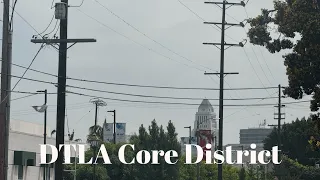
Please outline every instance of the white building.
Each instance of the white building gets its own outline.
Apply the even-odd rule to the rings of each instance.
[[[43,180],[43,168],[40,164],[40,148],[39,144],[43,144],[43,125],[28,122],[20,121],[10,121],[9,147],[8,158],[9,163],[8,172],[8,180]],[[54,180],[54,172],[53,165],[48,165],[46,171],[47,180]],[[50,136],[50,128],[48,128],[47,135],[47,144],[54,145],[56,144],[56,140]],[[47,161],[51,161],[51,156],[48,154],[51,154],[50,148],[47,148],[47,152],[48,156]],[[71,155],[72,157],[76,156],[75,151],[71,151]],[[74,144],[78,142],[70,142]],[[65,144],[70,143],[66,141]],[[64,139],[68,140],[68,138]]]
[[[199,131],[200,130],[211,130],[215,135],[217,132],[217,127],[216,114],[211,104],[208,99],[204,99],[198,108],[198,112],[196,112],[194,124],[193,134],[195,134],[198,126]]]
[[[217,127],[216,114],[211,104],[208,99],[203,99],[203,100],[200,105],[199,104],[198,110],[195,115],[194,127],[191,133],[192,139],[193,139],[192,144],[196,144],[197,143],[196,139],[196,135],[197,129],[201,131],[201,130],[210,131],[212,136],[212,137],[216,137],[217,140],[218,138],[218,132]],[[185,153],[185,144],[189,144],[189,137],[182,137],[181,140],[181,149],[182,153]],[[197,150],[194,148],[192,152],[193,153]],[[214,148],[214,144],[212,144],[213,146]]]

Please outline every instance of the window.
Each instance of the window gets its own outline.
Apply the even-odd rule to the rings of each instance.
[[[18,180],[23,180],[23,167],[24,166],[20,165],[18,167]]]

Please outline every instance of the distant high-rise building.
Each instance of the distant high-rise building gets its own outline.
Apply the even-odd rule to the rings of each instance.
[[[198,108],[198,112],[196,112],[195,117],[194,125],[191,136],[192,136],[192,140],[191,144],[197,144],[196,137],[197,128],[200,132],[200,145],[204,146],[204,144],[209,143],[213,143],[212,144],[214,150],[215,142],[212,142],[215,136],[217,140],[218,139],[216,115],[212,106],[208,99],[204,99],[201,103]],[[185,144],[189,144],[189,137],[183,137],[181,138],[182,152],[185,153]],[[193,149],[194,153],[195,149]]]
[[[240,132],[240,144],[259,144],[263,143],[263,142],[272,131],[274,129],[268,128],[250,128],[246,129],[241,129]]]
[[[213,107],[209,101],[208,99],[204,99],[200,105],[198,109],[198,112],[196,112],[194,124],[193,134],[194,136],[197,129],[198,124],[199,126],[198,130],[210,130],[212,135],[215,136],[219,135],[218,134],[217,131],[217,127],[216,114],[214,111]]]

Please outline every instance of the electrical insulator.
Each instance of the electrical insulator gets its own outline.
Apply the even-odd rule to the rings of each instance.
[[[67,17],[67,8],[68,8],[66,3],[64,3],[58,2],[60,3],[56,3],[55,6],[55,19],[66,19]]]

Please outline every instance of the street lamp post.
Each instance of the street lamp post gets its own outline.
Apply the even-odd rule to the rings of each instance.
[[[40,108],[39,110],[39,106],[33,106],[34,109],[38,112],[44,112],[44,144],[46,144],[46,140],[47,132],[46,133],[47,127],[47,89],[43,90],[45,91],[36,91],[39,93],[44,93],[45,97],[44,101],[44,105],[40,107]],[[43,174],[43,180],[46,180],[46,167],[48,166],[44,165]]]
[[[189,130],[189,144],[191,144],[191,126],[187,126],[189,127],[185,127],[183,128],[188,128]]]
[[[109,112],[113,113],[114,120],[113,127],[113,136],[114,140],[113,138],[114,144],[116,144],[116,131],[115,133],[116,129],[116,110],[111,110],[113,111],[106,111]]]

